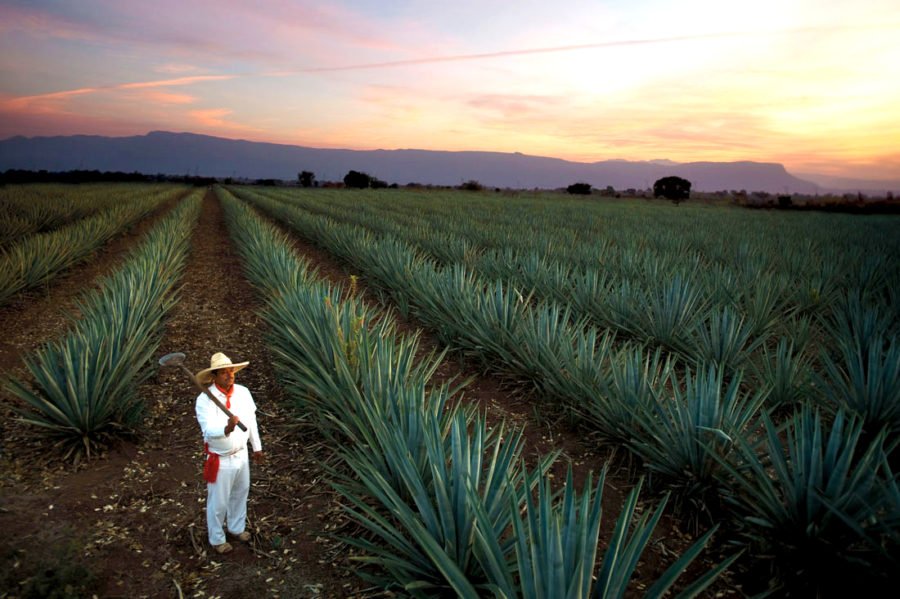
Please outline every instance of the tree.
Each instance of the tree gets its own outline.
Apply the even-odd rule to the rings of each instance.
[[[567,187],[567,193],[572,194],[587,195],[591,194],[591,185],[588,183],[584,183],[580,182],[572,184]]]
[[[476,180],[468,180],[460,185],[460,190],[475,191],[483,191],[483,186]]]
[[[668,176],[660,179],[655,182],[653,187],[654,197],[662,197],[674,201],[676,204],[683,200],[687,200],[690,196],[691,182],[680,177],[674,176]]]
[[[315,176],[313,172],[304,170],[298,174],[298,180],[301,186],[306,188],[314,186],[315,182]]]
[[[370,187],[372,181],[372,177],[365,173],[351,170],[344,176],[343,181],[346,187],[353,188],[365,189]]]

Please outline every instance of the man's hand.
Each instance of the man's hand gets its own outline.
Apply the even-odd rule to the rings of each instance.
[[[251,453],[253,462],[257,464],[261,464],[265,463],[265,456],[262,450]]]
[[[236,416],[231,416],[224,430],[225,435],[228,436],[236,427],[240,419]]]

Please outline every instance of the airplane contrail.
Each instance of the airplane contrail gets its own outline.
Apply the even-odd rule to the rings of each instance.
[[[733,34],[703,34],[703,35],[667,37],[592,43],[500,51],[470,54],[440,56],[373,63],[365,63],[350,65],[323,67],[311,67],[289,72],[298,73],[307,73],[372,69],[389,68],[425,64],[477,60],[515,56],[564,52],[634,45],[644,45],[718,38],[733,36]]]

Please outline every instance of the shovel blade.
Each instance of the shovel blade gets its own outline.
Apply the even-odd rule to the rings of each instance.
[[[175,352],[162,356],[158,361],[161,366],[177,366],[181,365],[186,357],[184,353]]]

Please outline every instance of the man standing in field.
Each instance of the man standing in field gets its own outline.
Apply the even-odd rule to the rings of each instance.
[[[207,522],[209,542],[218,554],[229,553],[233,549],[226,539],[225,525],[227,520],[227,530],[241,541],[248,542],[252,536],[246,529],[247,501],[250,485],[250,476],[247,446],[248,439],[252,447],[254,462],[261,464],[264,456],[256,422],[256,407],[248,388],[234,383],[235,373],[247,366],[249,362],[233,363],[224,353],[216,353],[211,358],[210,367],[197,373],[194,377],[225,405],[234,415],[230,418],[203,392],[197,397],[195,406],[197,419],[203,434],[207,458],[204,468],[204,477],[207,482]],[[239,421],[246,426],[246,432],[236,425]]]

